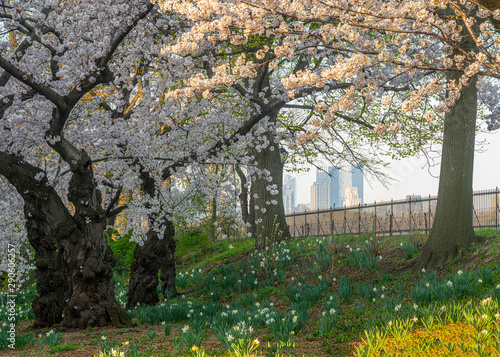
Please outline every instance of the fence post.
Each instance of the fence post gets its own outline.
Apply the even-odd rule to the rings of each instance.
[[[374,230],[373,228],[374,236],[374,240],[376,236],[377,222],[376,224],[377,218],[376,201],[374,201],[374,208],[375,206],[374,215]]]
[[[318,207],[317,216],[317,235],[320,236],[320,224],[319,213],[319,209]]]
[[[333,208],[330,212],[330,222],[331,220],[330,225],[332,239],[334,236],[334,229],[333,212]]]
[[[343,230],[345,236],[346,233],[346,211],[344,208],[344,215]]]
[[[390,224],[389,231],[391,237],[392,235],[393,218],[393,199],[391,199],[390,212]]]
[[[304,236],[307,237],[308,235],[308,231],[309,231],[307,223],[307,210],[303,211],[305,212],[304,217]]]
[[[499,227],[498,222],[499,202],[499,189],[497,185],[495,195],[495,228],[497,228]]]
[[[412,228],[412,201],[410,198],[409,203],[409,234],[411,234]]]
[[[295,218],[296,218],[295,214],[296,212],[294,211],[293,219],[294,233],[294,238],[297,238],[296,233],[297,229],[296,226],[296,222]]]
[[[358,234],[361,234],[361,204],[359,204],[358,207]]]

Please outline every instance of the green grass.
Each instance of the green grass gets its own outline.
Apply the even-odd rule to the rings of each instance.
[[[57,345],[53,347],[50,348],[50,352],[53,353],[61,351],[67,351],[74,350],[78,349],[78,345],[74,344],[75,343],[71,343],[69,344],[65,344]]]
[[[113,339],[121,351],[127,348],[122,342],[128,341],[138,349],[138,356],[209,356],[228,356],[228,350],[215,342],[206,343],[219,330],[218,338],[229,338],[225,333],[242,321],[252,328],[261,343],[254,353],[258,356],[295,356],[310,355],[313,350],[319,355],[344,356],[409,356],[483,356],[500,354],[500,314],[500,277],[499,230],[482,230],[475,233],[487,239],[462,251],[456,260],[434,272],[411,273],[411,264],[418,259],[418,254],[409,258],[399,244],[408,240],[408,236],[382,237],[371,243],[369,235],[359,237],[349,236],[338,237],[334,240],[312,237],[251,255],[254,241],[250,239],[211,241],[200,235],[183,236],[178,240],[177,260],[182,263],[178,271],[186,275],[186,287],[179,290],[180,296],[154,307],[142,306],[129,312],[139,324],[136,329],[115,331]],[[53,346],[53,352],[97,346],[104,329],[92,328],[85,331],[87,338],[78,346],[73,344]],[[365,268],[356,261],[351,248],[357,252],[382,256],[373,269]],[[195,335],[173,342],[187,325]],[[341,280],[352,292],[343,299],[339,288]],[[117,284],[117,296],[125,296],[126,284]],[[169,336],[163,334],[161,322],[172,325]],[[28,306],[31,293],[23,295],[23,302]],[[417,236],[420,251],[426,237]],[[190,341],[200,341],[194,352]],[[19,352],[37,348],[29,345]],[[283,321],[277,325],[271,319]],[[25,319],[29,319],[29,314],[24,312]],[[129,351],[126,357],[134,355]]]

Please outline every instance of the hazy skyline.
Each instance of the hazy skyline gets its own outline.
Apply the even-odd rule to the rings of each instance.
[[[376,201],[386,201],[402,199],[411,194],[426,196],[437,194],[438,186],[439,164],[429,170],[435,177],[428,172],[428,167],[423,168],[426,159],[411,157],[403,160],[391,160],[386,172],[390,176],[398,180],[393,182],[386,190],[380,182],[365,177],[364,190],[364,203],[372,203]],[[478,142],[484,140],[488,141],[483,147],[484,152],[475,151],[473,184],[474,191],[492,189],[500,185],[500,132],[492,133],[481,133],[477,135],[476,151],[479,147]],[[297,178],[296,185],[296,205],[302,203],[310,203],[310,188],[314,181],[316,170],[312,169],[309,173],[298,176],[294,174],[291,175]]]

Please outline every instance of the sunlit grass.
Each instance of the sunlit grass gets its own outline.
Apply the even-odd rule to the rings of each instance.
[[[373,356],[377,355],[400,356],[481,356],[498,355],[500,351],[500,310],[498,301],[487,298],[475,305],[469,301],[455,306],[457,311],[447,311],[446,307],[429,312],[420,318],[415,317],[411,323],[411,330],[406,331],[404,338],[399,337],[403,330],[400,326],[396,327],[398,320],[390,321],[390,323],[380,329],[366,331],[364,340],[357,348],[357,356]],[[457,317],[453,316],[458,310],[462,315]]]

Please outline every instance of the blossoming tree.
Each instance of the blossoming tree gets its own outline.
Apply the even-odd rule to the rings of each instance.
[[[500,56],[499,52],[500,40],[497,33],[500,11],[496,2],[452,1],[382,1],[372,0],[352,2],[330,1],[220,1],[205,1],[194,4],[190,2],[160,0],[162,10],[181,12],[197,23],[175,46],[177,51],[198,49],[201,38],[207,41],[230,41],[234,43],[247,43],[254,36],[265,36],[276,39],[278,43],[272,50],[276,58],[271,60],[269,66],[282,59],[293,61],[306,54],[323,52],[331,58],[328,68],[313,69],[307,68],[284,79],[283,83],[292,97],[306,88],[322,88],[329,84],[355,79],[359,82],[329,107],[320,128],[333,126],[338,114],[349,114],[359,102],[366,101],[368,106],[378,99],[388,107],[398,102],[401,114],[421,111],[421,116],[430,122],[438,115],[444,116],[444,133],[438,206],[434,225],[423,253],[416,268],[446,263],[474,239],[472,224],[472,175],[477,99],[476,85],[488,86],[499,78]],[[386,96],[381,89],[383,85],[396,83],[401,81],[409,83],[413,89],[393,96]],[[377,133],[382,134],[398,115],[393,112],[374,127]],[[204,91],[217,87],[221,79],[228,76],[228,71],[222,71],[205,83]],[[245,62],[243,69],[255,64]],[[490,124],[496,120],[490,117]]]

